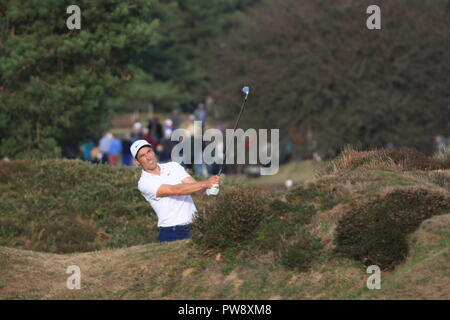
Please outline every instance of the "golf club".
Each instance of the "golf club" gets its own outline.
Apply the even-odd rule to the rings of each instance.
[[[242,103],[240,111],[234,127],[234,131],[236,130],[242,114],[250,91],[249,86],[243,86],[242,91],[245,95],[243,103]],[[220,185],[216,184],[210,188],[206,190],[206,194],[209,195],[217,195],[219,192],[219,186]],[[226,159],[227,152],[230,145],[231,141],[229,141],[224,152],[224,158],[218,173],[217,175],[221,175]]]

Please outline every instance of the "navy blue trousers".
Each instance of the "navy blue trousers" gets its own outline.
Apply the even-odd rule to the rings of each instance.
[[[162,227],[161,226],[159,235],[157,240],[160,242],[169,242],[179,240],[187,239],[192,237],[192,230],[191,225],[181,225],[179,226],[166,227]]]

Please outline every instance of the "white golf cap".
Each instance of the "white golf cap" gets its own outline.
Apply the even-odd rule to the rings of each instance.
[[[153,148],[153,146],[145,140],[141,139],[142,140],[137,140],[131,145],[130,149],[131,155],[132,153],[133,158],[136,158],[136,156],[140,149],[145,146],[149,146],[149,147]]]

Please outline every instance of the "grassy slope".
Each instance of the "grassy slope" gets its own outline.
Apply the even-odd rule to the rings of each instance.
[[[382,273],[382,290],[371,291],[365,288],[365,283],[368,276],[360,265],[348,260],[332,260],[316,264],[311,271],[304,273],[296,273],[285,269],[273,263],[269,257],[262,257],[250,263],[235,262],[234,269],[230,273],[226,262],[217,260],[215,256],[201,257],[196,255],[189,240],[165,244],[150,244],[121,249],[108,250],[86,253],[60,255],[0,247],[0,298],[7,299],[187,299],[374,299],[449,299],[450,240],[450,214],[435,217],[424,222],[412,238],[415,245],[406,263],[393,272]],[[81,290],[66,290],[66,267],[73,264],[80,266],[82,277]]]
[[[101,250],[87,253],[55,254],[0,247],[0,299],[166,299],[406,299],[450,299],[450,214],[434,217],[422,223],[421,228],[410,237],[411,249],[407,261],[392,272],[382,272],[382,290],[373,291],[367,290],[365,267],[354,261],[325,255],[307,272],[299,273],[286,269],[275,262],[271,255],[257,256],[250,262],[237,257],[215,252],[204,255],[193,247],[191,240],[165,244],[151,243],[126,248]],[[334,229],[339,218],[344,212],[361,201],[387,188],[418,186],[443,189],[413,172],[399,172],[387,170],[353,170],[343,175],[329,175],[314,181],[317,185],[330,188],[329,192],[342,200],[335,208],[320,211],[313,217],[312,228],[326,247],[333,247]],[[82,276],[82,290],[66,290],[66,268],[72,264],[80,265]]]

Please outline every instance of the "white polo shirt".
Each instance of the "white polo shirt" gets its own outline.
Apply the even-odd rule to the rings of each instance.
[[[178,196],[156,197],[158,188],[163,184],[174,185],[182,183],[183,179],[190,176],[182,166],[176,162],[168,162],[170,163],[159,164],[160,170],[160,175],[152,174],[142,170],[141,176],[138,183],[138,189],[144,197],[150,204],[157,215],[158,219],[158,227],[166,227],[178,225],[191,224],[197,210],[191,196],[189,195]]]

